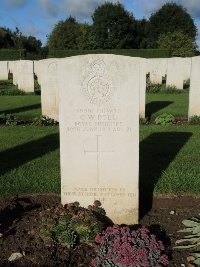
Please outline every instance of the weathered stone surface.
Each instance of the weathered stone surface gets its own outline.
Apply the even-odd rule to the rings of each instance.
[[[18,88],[26,92],[34,92],[34,80],[33,65],[33,61],[27,60],[19,60],[21,61],[17,61],[17,80]]]
[[[89,55],[68,58],[60,61],[58,65],[59,70],[58,72],[60,96],[60,140],[61,162],[61,198],[63,204],[76,201],[79,201],[81,205],[86,206],[91,205],[95,200],[99,199],[108,216],[116,223],[134,224],[138,222],[138,194],[139,138],[139,88],[140,84],[139,79],[140,75],[139,71],[140,59],[135,59],[128,57],[109,55]]]
[[[190,89],[189,98],[189,117],[196,116],[194,115],[200,116],[200,56],[198,56],[192,58],[191,71]]]
[[[58,59],[47,59],[39,62],[38,68],[39,70],[39,77],[38,75],[40,86],[41,84],[41,97],[42,111],[42,115],[48,116],[49,117],[57,121],[59,121],[59,93],[58,84],[57,69],[57,65]]]
[[[8,61],[0,61],[0,80],[8,80]]]

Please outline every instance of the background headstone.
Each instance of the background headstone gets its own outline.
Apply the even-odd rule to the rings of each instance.
[[[151,73],[150,74],[150,79],[151,83],[156,84],[162,84],[162,77],[164,77],[167,73],[167,58],[153,58],[151,59],[147,59],[147,72]]]
[[[0,61],[0,80],[8,80],[8,61]]]
[[[183,89],[184,73],[185,72],[184,67],[184,62],[182,58],[175,57],[173,58],[169,58],[168,60],[167,75],[166,86],[176,86],[178,90],[179,89]]]
[[[192,58],[191,71],[190,89],[189,96],[189,117],[196,116],[194,115],[200,116],[200,56],[198,56]]]
[[[13,75],[13,84],[16,85],[17,85],[17,61],[9,61],[8,64],[8,69],[9,73],[12,73]]]
[[[34,80],[33,65],[33,61],[27,60],[19,60],[21,61],[17,61],[17,77],[18,89],[22,90],[26,92],[34,92]]]
[[[41,95],[42,115],[43,115],[47,116],[57,121],[59,121],[59,91],[58,86],[57,67],[57,63],[58,59],[45,59],[47,60],[42,60],[40,61],[39,70],[40,68],[39,80],[41,87]]]
[[[61,162],[61,198],[63,204],[76,201],[79,201],[81,205],[86,207],[93,204],[94,200],[100,200],[108,215],[115,223],[133,224],[138,222],[138,188],[139,144],[139,73],[140,59],[136,60],[129,57],[118,56],[114,55],[88,55],[68,58],[60,61],[58,74],[60,95],[60,140]]]
[[[182,58],[182,67],[181,65],[183,72],[183,80],[186,81],[189,79],[190,79],[191,71],[191,66],[192,58]]]

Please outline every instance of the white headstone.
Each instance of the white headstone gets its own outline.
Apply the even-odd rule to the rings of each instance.
[[[0,61],[0,80],[8,80],[8,61]]]
[[[170,58],[168,59],[167,76],[166,86],[176,86],[178,90],[179,89],[183,89],[184,73],[183,66],[183,62],[182,58],[174,57],[175,58]]]
[[[150,74],[150,79],[151,83],[156,84],[162,84],[162,77],[164,77],[167,73],[167,63],[168,59],[166,58],[153,58],[151,59],[147,59],[147,72],[151,73]]]
[[[17,76],[18,88],[26,92],[34,92],[34,80],[33,65],[33,61],[27,60],[19,60],[21,61],[17,61]]]
[[[192,58],[182,58],[182,65],[181,67],[183,71],[183,80],[186,81],[189,79],[190,79],[191,69],[191,64]]]
[[[13,75],[13,84],[16,85],[17,85],[17,61],[9,61],[8,64],[8,69],[9,73],[12,73]]]
[[[189,117],[196,116],[194,115],[200,116],[200,56],[198,56],[192,58],[191,76],[190,83],[189,102]]]
[[[72,202],[79,201],[82,206],[86,206],[93,204],[94,200],[100,200],[108,215],[115,223],[133,224],[138,222],[138,189],[139,145],[139,61],[128,57],[112,55],[88,55],[68,58],[58,63],[59,69],[60,111],[60,140],[61,162],[61,199],[63,204]]]
[[[41,95],[42,115],[43,115],[47,116],[57,121],[59,121],[59,91],[58,86],[57,67],[57,63],[58,59],[54,59],[50,58],[52,59],[41,60],[40,63],[39,68],[40,70],[39,79],[41,87]]]
[[[42,65],[43,60],[38,60],[40,61],[34,61],[34,72],[37,77],[38,81],[39,85],[40,83],[40,79],[42,71],[41,65]]]
[[[139,114],[140,118],[145,118],[145,108],[146,100],[145,102],[146,98],[145,100],[146,94],[146,76],[147,60],[144,58],[140,58],[140,94],[139,92],[140,101],[139,110],[140,108]]]

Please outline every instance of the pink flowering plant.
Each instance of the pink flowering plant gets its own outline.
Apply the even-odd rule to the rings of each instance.
[[[91,265],[97,267],[153,267],[151,266],[158,267],[168,266],[169,263],[167,255],[165,253],[165,248],[162,242],[158,240],[155,235],[151,234],[147,228],[143,227],[133,230],[126,226],[112,226],[114,227],[109,227],[104,231],[96,236],[96,258],[92,260]]]

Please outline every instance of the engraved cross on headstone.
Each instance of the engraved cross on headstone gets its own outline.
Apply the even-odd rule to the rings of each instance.
[[[100,178],[100,157],[101,153],[112,153],[115,151],[104,151],[100,150],[100,139],[101,135],[97,135],[96,138],[97,138],[96,141],[96,150],[90,151],[84,150],[84,154],[89,153],[96,153],[96,158],[97,156],[96,160],[97,170],[97,184],[99,184]]]

